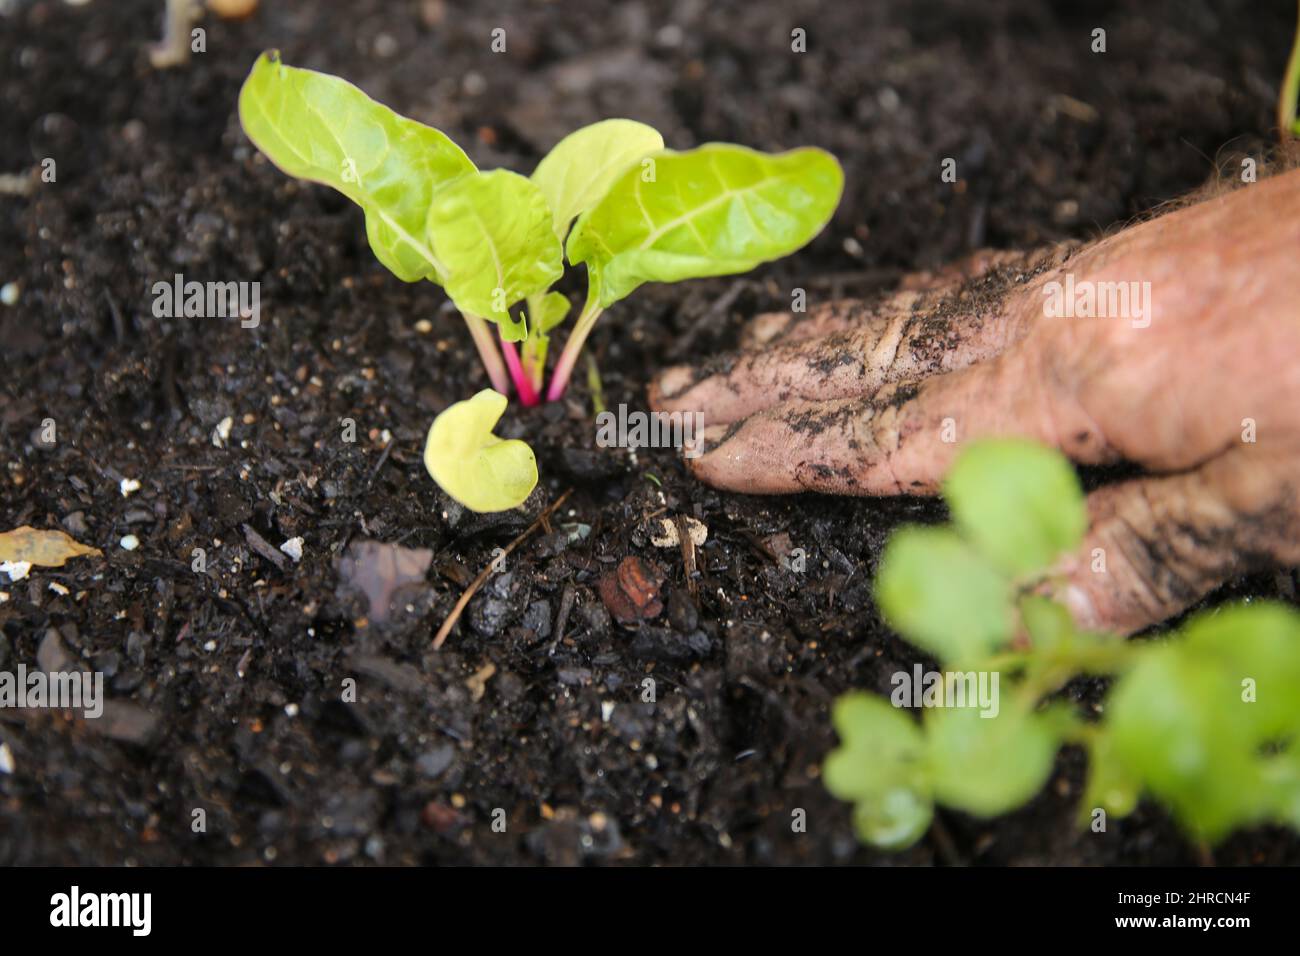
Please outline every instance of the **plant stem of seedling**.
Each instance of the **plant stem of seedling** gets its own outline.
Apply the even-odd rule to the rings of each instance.
[[[548,401],[556,401],[562,397],[583,345],[593,326],[603,311],[596,298],[590,295],[567,341],[553,373],[546,397]]]
[[[1300,136],[1300,126],[1297,122],[1297,101],[1300,96],[1300,3],[1297,3],[1297,31],[1280,91],[1277,109],[1277,120],[1280,138],[1284,143],[1288,136]]]
[[[525,407],[530,407],[539,404],[540,399],[528,375],[523,368],[514,343],[506,341],[503,336],[500,341],[501,349],[504,356],[506,365],[515,384],[520,400]]]
[[[510,392],[510,380],[500,354],[497,349],[487,322],[480,317],[467,313],[462,313],[493,387],[496,391],[508,396]]]

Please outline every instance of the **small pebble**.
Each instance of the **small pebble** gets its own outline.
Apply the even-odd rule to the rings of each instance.
[[[299,536],[287,540],[281,545],[279,550],[291,558],[296,563],[300,561],[303,553],[303,549],[304,539]]]
[[[137,549],[139,545],[139,541],[137,537],[131,533],[121,538],[120,543],[121,548],[128,551],[133,551]]]
[[[5,561],[0,563],[0,572],[6,573],[9,577],[11,581],[15,582],[26,578],[32,566],[31,562],[13,562]]]
[[[51,581],[48,585],[48,589],[60,595],[65,595],[69,594],[69,589],[58,582]]]
[[[212,443],[215,447],[221,448],[225,447],[233,425],[233,417],[227,416],[217,424],[211,435]]]
[[[0,773],[5,774],[12,774],[15,767],[12,752],[6,743],[0,743]]]
[[[20,288],[16,282],[7,282],[0,289],[0,302],[7,306],[13,306],[19,301]]]
[[[123,497],[128,497],[140,488],[140,482],[134,479],[128,478],[122,478],[119,485],[120,492]]]

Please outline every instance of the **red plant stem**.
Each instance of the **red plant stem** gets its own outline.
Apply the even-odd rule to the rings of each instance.
[[[462,313],[493,387],[497,391],[504,395],[510,395],[510,381],[486,321],[480,317],[467,313]]]
[[[555,401],[562,398],[583,345],[590,332],[603,310],[590,296],[572,331],[553,373],[546,397],[548,401]]]
[[[539,404],[540,399],[529,377],[525,372],[520,361],[515,345],[501,337],[501,350],[522,404],[527,408]]]

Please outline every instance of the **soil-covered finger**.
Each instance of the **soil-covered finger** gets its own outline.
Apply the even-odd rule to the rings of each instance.
[[[887,384],[961,369],[996,355],[1020,336],[1020,323],[1007,312],[997,311],[981,315],[960,314],[946,302],[943,307],[875,312],[850,329],[724,355],[699,365],[678,365],[661,373],[650,386],[651,405],[660,411],[699,411],[710,424],[726,424],[784,402],[833,400],[868,396]]]

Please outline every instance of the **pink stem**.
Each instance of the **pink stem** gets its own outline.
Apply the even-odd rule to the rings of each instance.
[[[582,347],[603,310],[589,298],[588,303],[579,317],[552,374],[547,396],[547,401],[555,401],[562,398]]]
[[[529,377],[525,372],[520,361],[515,345],[502,338],[500,343],[502,353],[523,405],[527,407],[538,405],[540,401],[539,397]]]
[[[467,313],[462,313],[484,366],[494,389],[500,393],[508,396],[510,392],[510,384],[503,364],[485,320],[480,317]]]

